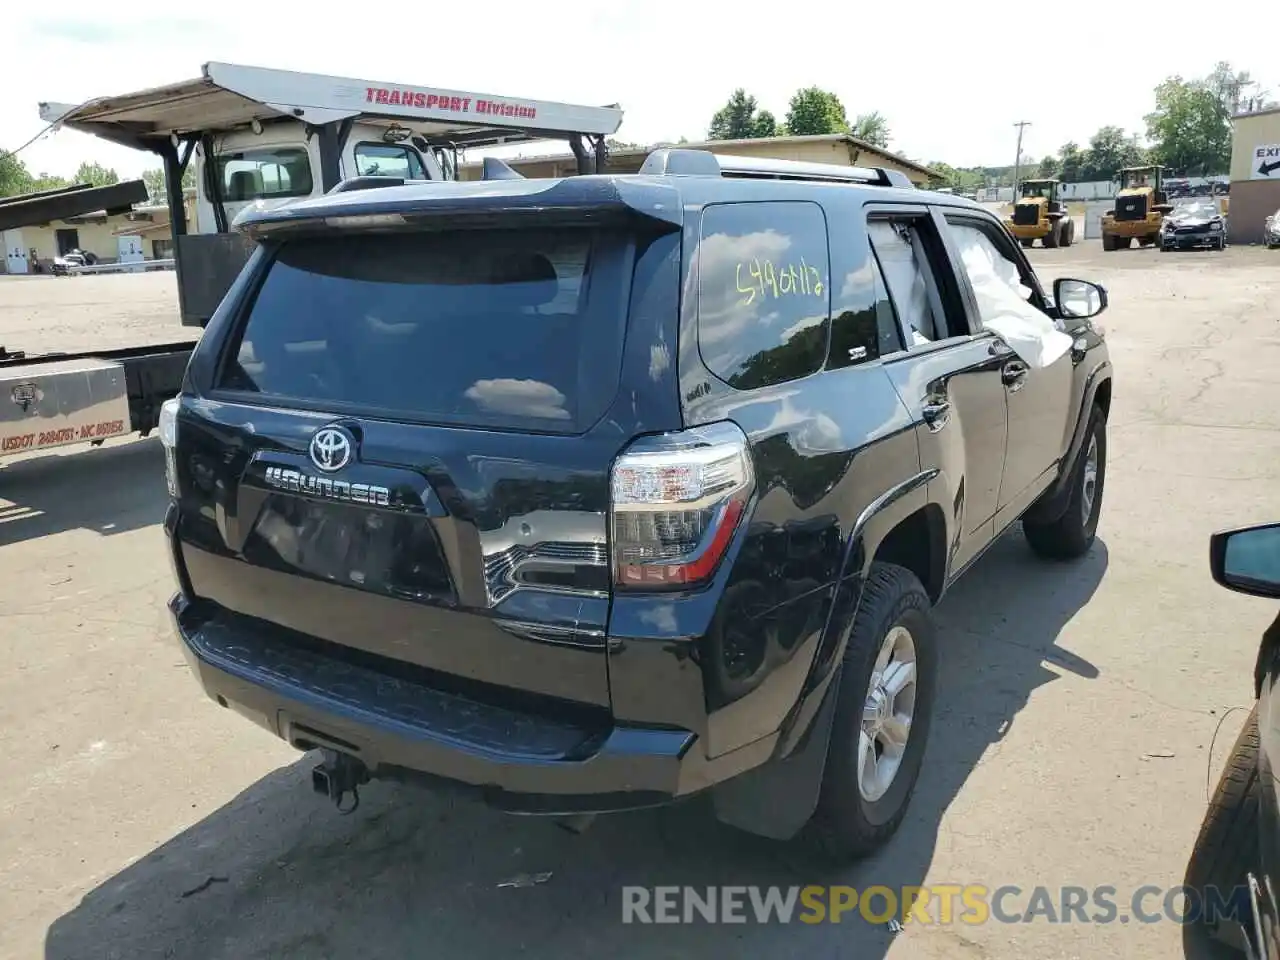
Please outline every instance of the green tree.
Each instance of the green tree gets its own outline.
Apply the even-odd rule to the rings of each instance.
[[[1091,138],[1089,147],[1083,158],[1079,172],[1079,178],[1084,181],[1098,181],[1114,179],[1123,167],[1138,165],[1146,161],[1145,152],[1134,136],[1127,134],[1122,128],[1115,126],[1103,126]]]
[[[850,131],[853,136],[879,147],[887,147],[891,139],[890,131],[887,119],[878,110],[870,113],[857,115]]]
[[[65,188],[71,186],[72,182],[60,176],[42,172],[33,178],[27,192],[38,192]]]
[[[150,201],[154,203],[163,203],[167,201],[166,177],[163,168],[152,168],[143,172],[141,178],[145,183]],[[189,163],[184,173],[182,183],[184,190],[195,186],[195,163]],[[619,141],[609,141],[610,149],[623,149],[629,145],[623,144]]]
[[[757,137],[767,137],[776,135],[776,121],[772,114],[758,110],[758,104],[755,97],[750,95],[742,88],[737,88],[724,106],[713,115],[707,136],[709,140],[745,139]]]
[[[1174,173],[1192,176],[1210,175],[1224,172],[1229,168],[1231,149],[1231,109],[1228,105],[1235,95],[1222,78],[1187,82],[1175,75],[1157,86],[1155,93],[1156,107],[1146,118],[1148,136],[1153,143],[1153,155]]]
[[[844,105],[835,94],[812,85],[797,91],[790,100],[789,109],[785,122],[788,133],[793,136],[844,133],[849,132],[849,125]]]
[[[965,193],[974,191],[983,185],[985,178],[980,170],[972,168],[955,168],[941,161],[930,161],[923,165],[942,175],[944,182],[940,185],[949,187],[959,193]]]
[[[29,192],[33,178],[20,158],[9,152],[0,149],[0,197],[11,196]]]
[[[1052,178],[1057,177],[1060,171],[1060,166],[1058,158],[1051,156],[1045,156],[1040,162],[1038,166],[1037,173],[1040,178]]]
[[[778,125],[775,117],[770,111],[762,110],[756,115],[755,124],[755,131],[753,136],[760,138],[765,138],[774,137],[779,135]]]
[[[1085,161],[1085,157],[1078,144],[1072,140],[1060,147],[1058,156],[1059,166],[1059,177],[1065,182],[1077,182],[1084,179],[1080,174]]]
[[[96,162],[82,162],[78,168],[72,180],[73,184],[90,184],[96,187],[112,185],[119,182],[119,177],[114,169],[107,168]]]

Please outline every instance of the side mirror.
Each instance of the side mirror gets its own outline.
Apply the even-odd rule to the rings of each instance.
[[[1053,296],[1063,319],[1086,319],[1096,316],[1105,310],[1108,304],[1107,292],[1101,285],[1080,279],[1060,278],[1054,281]]]
[[[1219,532],[1212,535],[1210,541],[1210,567],[1214,581],[1230,590],[1255,596],[1280,599],[1280,522]]]

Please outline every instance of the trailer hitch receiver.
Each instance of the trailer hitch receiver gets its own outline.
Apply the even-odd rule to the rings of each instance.
[[[331,799],[341,814],[350,814],[358,808],[360,801],[358,787],[370,780],[368,769],[363,762],[346,754],[328,750],[323,750],[323,761],[312,769],[312,786],[314,791]],[[349,792],[352,800],[344,806],[344,799]]]

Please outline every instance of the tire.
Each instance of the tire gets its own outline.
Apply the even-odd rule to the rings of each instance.
[[[1117,249],[1130,249],[1132,244],[1132,238],[1128,237],[1118,237],[1116,240]]]
[[[1020,245],[1024,248],[1031,248],[1034,243],[1034,239],[1030,238],[1020,238],[1019,241]]]
[[[1074,240],[1074,223],[1071,221],[1063,221],[1063,227],[1061,243],[1061,247],[1070,247]]]
[[[1104,251],[1110,252],[1117,249],[1116,243],[1116,239],[1114,236],[1110,236],[1104,233],[1102,236],[1102,247]]]
[[[937,649],[930,599],[916,576],[905,567],[875,562],[867,579],[843,659],[828,755],[817,807],[802,835],[805,843],[822,858],[841,863],[865,857],[887,842],[902,822],[917,781],[926,746],[935,693]],[[912,721],[897,768],[882,795],[869,797],[859,783],[859,754],[862,748],[862,724],[876,661],[888,639],[900,628],[906,631],[915,649],[915,685]]]
[[[1046,249],[1054,249],[1060,246],[1061,226],[1060,221],[1055,221],[1050,223],[1049,231],[1045,234],[1042,242]]]
[[[1085,554],[1094,542],[1104,493],[1106,466],[1106,418],[1101,408],[1095,404],[1091,411],[1084,439],[1070,478],[1071,492],[1067,507],[1060,517],[1050,522],[1023,521],[1024,533],[1033,551],[1045,559],[1064,560],[1075,559]],[[1087,497],[1086,469],[1090,461],[1093,450],[1092,495]]]
[[[1215,886],[1222,896],[1245,883],[1249,872],[1259,874],[1260,806],[1258,706],[1256,702],[1236,741],[1208,807],[1187,866],[1184,883],[1200,892],[1203,904],[1205,889]],[[1216,917],[1206,917],[1204,923],[1205,931],[1239,949],[1244,950],[1242,931],[1230,923],[1220,926]],[[1244,917],[1246,924],[1252,918]]]

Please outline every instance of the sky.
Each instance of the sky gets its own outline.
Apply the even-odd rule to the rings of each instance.
[[[1097,128],[1111,123],[1140,133],[1157,84],[1168,75],[1203,76],[1220,58],[1249,71],[1280,100],[1280,68],[1274,59],[1275,32],[1210,25],[1197,43],[1147,43],[1154,23],[1117,20],[1115,4],[1084,0],[1063,8],[990,0],[982,5],[918,5],[897,21],[890,6],[834,3],[799,8],[744,0],[727,7],[704,0],[672,5],[618,1],[579,6],[494,0],[481,7],[422,8],[419,14],[377,12],[358,32],[351,7],[304,5],[279,20],[231,15],[236,6],[183,4],[178,15],[158,14],[154,5],[99,5],[76,10],[74,17],[47,16],[37,4],[10,4],[4,15],[0,52],[7,82],[0,86],[0,148],[13,149],[41,132],[39,101],[77,102],[197,77],[202,63],[213,60],[381,81],[586,104],[620,103],[626,112],[618,137],[640,143],[703,137],[712,113],[741,85],[781,120],[794,90],[814,84],[838,93],[850,115],[880,110],[889,120],[893,150],[917,161],[942,160],[955,166],[1013,163],[1017,120],[1026,120],[1023,154],[1038,159],[1071,140],[1084,144]],[[128,177],[158,165],[156,158],[68,130],[43,137],[20,154],[30,170],[70,177],[81,161],[97,161]],[[1029,32],[1040,34],[1033,58],[1016,61]],[[1104,61],[1106,52],[1133,41],[1144,49]],[[382,39],[352,45],[356,33]]]

